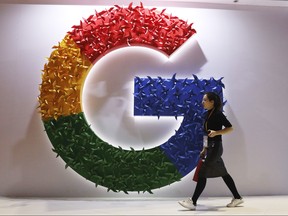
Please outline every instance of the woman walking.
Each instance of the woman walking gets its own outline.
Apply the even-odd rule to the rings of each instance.
[[[225,183],[231,192],[233,196],[232,201],[226,207],[235,207],[245,202],[238,192],[235,184],[233,179],[227,171],[223,160],[221,156],[223,152],[222,139],[222,135],[229,133],[233,130],[232,125],[223,113],[222,110],[222,103],[220,97],[216,94],[212,92],[208,92],[204,94],[202,102],[203,107],[207,110],[207,114],[204,125],[205,134],[204,137],[204,144],[203,149],[200,154],[200,157],[204,159],[203,165],[201,167],[198,174],[198,179],[197,184],[192,197],[186,200],[179,201],[178,203],[184,207],[191,210],[195,210],[197,205],[197,201],[206,186],[207,178],[222,177]]]

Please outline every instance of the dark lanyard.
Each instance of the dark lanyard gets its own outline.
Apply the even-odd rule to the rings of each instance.
[[[211,112],[209,114],[205,122],[205,128],[206,132],[208,132],[207,123],[208,125],[208,120],[214,111],[215,108],[213,108]]]

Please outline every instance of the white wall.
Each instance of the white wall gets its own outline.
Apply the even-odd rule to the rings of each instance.
[[[227,9],[181,8],[167,7],[167,12],[193,23],[198,35],[183,47],[173,61],[159,65],[150,61],[155,53],[144,55],[127,51],[127,56],[134,56],[134,63],[122,57],[117,63],[121,68],[123,74],[134,72],[137,65],[142,64],[144,68],[153,68],[167,73],[168,78],[177,71],[177,77],[191,77],[192,72],[201,78],[224,77],[225,88],[224,95],[228,102],[225,108],[226,114],[234,126],[234,132],[224,137],[224,160],[240,191],[244,196],[253,195],[288,195],[287,146],[288,134],[285,129],[288,120],[286,107],[288,106],[287,96],[288,90],[287,82],[288,54],[288,8],[271,9],[264,7],[242,8],[232,7]],[[100,186],[95,188],[94,184],[86,180],[69,168],[64,170],[65,163],[52,152],[52,146],[44,131],[43,125],[37,109],[38,104],[37,99],[41,82],[41,71],[52,50],[52,46],[61,41],[74,24],[78,24],[82,18],[93,14],[95,9],[100,11],[111,6],[80,6],[5,4],[0,4],[0,109],[0,196],[7,196],[108,197],[185,197],[192,194],[195,184],[192,180],[193,171],[180,181],[153,191],[155,195],[132,193],[128,196],[123,193],[106,192],[106,188]],[[221,179],[210,179],[202,196],[225,196],[231,195]],[[180,122],[171,122],[170,129],[176,126]],[[153,132],[145,127],[145,132],[153,136]],[[162,137],[167,136],[167,132],[162,130]],[[158,75],[155,70],[148,75]],[[111,52],[110,59],[116,54]]]

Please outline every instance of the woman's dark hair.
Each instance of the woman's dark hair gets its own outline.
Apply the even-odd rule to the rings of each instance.
[[[220,111],[222,110],[222,102],[218,94],[217,94],[213,92],[206,92],[205,94],[209,100],[209,101],[213,100],[214,102],[214,106],[215,110]]]

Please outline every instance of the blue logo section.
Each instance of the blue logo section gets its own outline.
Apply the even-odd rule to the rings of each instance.
[[[134,82],[134,116],[156,116],[159,118],[162,116],[174,116],[177,120],[177,116],[182,116],[184,117],[180,127],[168,141],[159,146],[177,168],[180,173],[185,176],[195,168],[199,159],[199,154],[202,149],[203,143],[203,115],[206,113],[202,106],[202,99],[205,92],[213,91],[218,94],[223,101],[223,93],[221,89],[225,87],[221,77],[218,81],[211,77],[209,80],[204,79],[200,79],[195,75],[193,75],[193,79],[176,79],[176,75],[175,73],[171,79],[165,79],[160,77],[154,78],[149,77],[145,78],[135,77]]]

